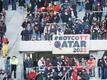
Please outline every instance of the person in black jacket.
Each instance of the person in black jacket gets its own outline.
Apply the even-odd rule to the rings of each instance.
[[[103,56],[102,61],[103,65],[102,72],[102,79],[107,79],[107,56]]]
[[[3,4],[2,0],[0,0],[0,13],[1,13],[3,8]]]
[[[40,8],[44,6],[45,0],[36,0],[37,8]]]
[[[6,30],[6,26],[4,22],[3,21],[2,19],[0,22],[0,37],[2,38],[5,34]]]
[[[88,74],[86,69],[83,69],[81,73],[81,80],[90,80],[90,78],[89,74]]]
[[[99,78],[100,78],[102,74],[101,74],[103,66],[103,64],[102,59],[99,59],[97,64],[98,68],[98,72]]]
[[[24,29],[21,33],[22,38],[21,39],[25,41],[28,41],[29,39],[29,31],[26,29]]]
[[[25,7],[25,1],[23,0],[19,0],[19,6],[24,7]]]

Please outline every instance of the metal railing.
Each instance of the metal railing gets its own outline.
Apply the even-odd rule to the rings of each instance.
[[[47,35],[48,39],[44,38],[46,37],[46,35],[41,34],[41,38],[40,36],[39,39],[37,39],[35,34],[31,34],[33,35],[28,35],[28,36],[27,40],[25,40],[26,38],[24,35],[22,41],[44,41],[51,40],[52,38],[51,34],[49,35]],[[107,32],[101,34],[99,33],[91,33],[90,36],[91,36],[90,39],[93,40],[107,40]],[[71,35],[72,35],[72,34],[71,33]]]
[[[98,78],[98,79],[101,79],[102,78],[101,76],[102,76],[103,72],[102,70],[103,68],[100,67],[93,67],[88,70],[86,67],[85,70],[87,71],[89,79],[90,78],[89,80],[92,78]],[[70,80],[73,80],[73,75],[72,75],[72,71],[75,71],[76,70],[75,67],[70,67],[70,66],[66,67],[65,66],[61,66],[61,68],[65,69],[66,72],[62,74],[59,73],[56,74],[60,76],[60,80],[69,80],[70,79]],[[52,78],[52,75],[50,73],[47,73],[48,72],[42,71],[43,72],[39,71],[39,68],[38,67],[36,67],[36,71],[38,71],[39,74],[39,76],[42,76],[42,78],[43,80],[47,80],[49,78],[50,79]],[[78,78],[82,78],[83,76],[81,76],[82,74],[81,74],[84,68],[81,71],[78,72],[77,70],[77,74],[76,74]],[[51,67],[50,69],[56,69],[57,67],[54,66],[54,67]],[[48,68],[45,68],[46,71]],[[60,72],[63,72],[63,71],[60,71]],[[29,80],[26,78],[26,80]],[[54,80],[54,79],[51,79]],[[79,73],[79,72],[81,72]],[[81,75],[80,75],[81,74]],[[61,75],[61,76],[60,76]],[[57,76],[58,77],[58,76]]]

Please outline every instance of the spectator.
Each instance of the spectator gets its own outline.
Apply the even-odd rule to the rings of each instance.
[[[90,13],[88,12],[92,9],[91,8],[90,0],[86,0],[85,6],[86,12],[86,13]]]
[[[65,28],[64,34],[71,34],[72,33],[70,28],[66,27]]]
[[[107,33],[106,35],[107,31],[105,28],[105,27],[103,22],[100,28],[100,31],[101,39],[106,39],[106,38]]]
[[[4,36],[3,41],[2,49],[2,53],[3,57],[6,57],[8,52],[8,48],[9,50],[8,46],[9,42],[8,38],[5,37],[7,36]]]
[[[106,15],[103,21],[104,23],[104,27],[106,31],[107,29],[107,15]]]
[[[10,66],[10,57],[7,57],[6,61],[5,66],[6,73],[10,73],[10,69],[11,71]]]
[[[102,59],[99,59],[97,64],[98,68],[98,75],[100,79],[102,75],[102,73],[103,66]]]
[[[3,4],[2,0],[0,0],[0,13],[1,13],[3,8]]]
[[[57,80],[57,74],[54,68],[53,70],[52,68],[51,77],[53,80]]]
[[[104,56],[102,60],[103,62],[103,67],[102,71],[103,71],[102,75],[102,79],[107,79],[107,56]]]
[[[53,35],[57,34],[57,24],[55,23],[51,26],[50,31],[50,37],[52,41]]]
[[[59,23],[60,19],[60,17],[58,13],[56,12],[54,12],[54,15],[52,17],[53,21],[57,23]]]
[[[81,80],[90,80],[90,78],[89,74],[88,74],[86,69],[83,69],[82,72]]]
[[[25,7],[25,3],[24,0],[19,0],[19,6],[22,7],[20,8]]]
[[[64,9],[67,9],[68,5],[69,7],[70,5],[68,0],[66,0],[66,2],[61,5],[61,11],[62,13],[66,10]]]
[[[44,31],[45,40],[50,40],[50,25],[47,23],[45,28]]]
[[[82,68],[85,69],[86,67],[86,61],[83,57],[81,60]]]
[[[38,62],[37,64],[38,60],[37,59],[33,61],[33,65],[34,67],[38,67]],[[36,70],[36,69],[35,68],[35,70]]]
[[[31,71],[33,66],[33,62],[29,56],[25,59],[24,63],[25,71],[26,71],[26,75]]]
[[[3,0],[3,8],[6,10],[8,10],[8,5],[9,1],[7,0]]]
[[[28,18],[25,18],[23,23],[22,24],[22,28],[26,28],[28,23],[29,23]]]
[[[5,35],[5,34],[7,30],[7,29],[6,25],[4,21],[2,21],[3,31],[3,35]]]
[[[63,35],[64,34],[62,30],[61,26],[58,25],[57,30],[57,35]]]
[[[54,2],[53,8],[54,12],[59,12],[61,8],[59,4],[56,2]]]
[[[75,68],[77,71],[81,71],[82,69],[82,64],[78,61],[77,60],[75,64]]]
[[[55,70],[57,74],[57,79],[61,79],[63,76],[63,72],[62,74],[63,69],[60,64],[56,66],[58,67],[55,68]]]
[[[44,58],[42,57],[38,62],[39,71],[42,72],[46,71],[45,70],[45,66],[46,66]]]
[[[10,57],[7,57],[5,65],[5,70],[8,78],[11,78],[11,68],[10,61]]]
[[[45,0],[36,0],[37,7],[38,9],[44,6]]]
[[[16,10],[16,0],[12,0],[12,10]]]
[[[26,28],[28,31],[29,36],[28,34],[29,40],[31,40],[33,32],[33,29],[30,23],[28,23]]]
[[[82,11],[85,7],[85,0],[80,0],[80,7],[79,11]]]
[[[3,37],[5,34],[6,30],[6,26],[4,22],[3,21],[2,19],[0,22],[0,37]]]
[[[36,77],[40,74],[34,70],[30,70],[32,71],[29,71],[28,76],[28,80],[33,80],[38,78]]]
[[[5,71],[1,69],[0,72],[0,79],[2,80],[6,80],[6,75]]]
[[[92,77],[95,77],[95,73],[96,61],[94,57],[92,59],[92,66],[91,71]]]
[[[40,31],[40,25],[37,21],[34,26],[35,36],[36,36],[36,40],[40,40],[40,34],[41,36]]]
[[[29,5],[30,7],[30,0],[25,0],[26,9],[27,8],[28,8]]]
[[[79,17],[77,15],[77,11],[76,7],[77,9],[77,4],[76,0],[70,0],[70,3],[73,9],[74,14],[75,18]]]
[[[22,33],[21,31],[22,40],[26,41],[30,40],[29,35],[30,35],[28,30],[27,29],[23,29]]]
[[[52,60],[52,62],[51,62],[53,66],[57,66],[57,57],[53,57]]]
[[[69,12],[68,14],[67,8],[64,13],[61,14],[61,18],[63,23],[68,23],[70,18],[71,18],[71,14]]]
[[[94,40],[98,39],[99,35],[98,37],[99,31],[99,26],[95,23],[97,22],[93,22],[93,25],[92,23],[91,27],[92,39]]]
[[[81,21],[77,20],[75,26],[74,24],[74,28],[75,34],[82,34],[83,30],[83,26],[81,25]]]
[[[30,0],[31,6],[31,11],[34,12],[35,10],[36,1],[34,0]]]
[[[75,70],[72,71],[72,76],[73,80],[78,80],[77,71]]]
[[[69,62],[69,66],[71,67],[75,66],[75,62],[74,58],[70,58],[68,62]]]
[[[99,1],[96,8],[97,8],[97,10],[95,10],[100,12],[96,12],[96,17],[99,23],[100,21],[101,23],[102,17],[102,11],[101,13],[102,9],[101,4]]]

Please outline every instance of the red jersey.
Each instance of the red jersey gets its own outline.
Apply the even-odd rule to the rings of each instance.
[[[78,63],[78,65],[76,62],[75,66],[76,70],[82,70],[82,64]]]
[[[28,73],[28,80],[33,80],[33,78],[35,78],[39,75],[37,74],[39,73],[32,71]]]
[[[53,8],[55,12],[59,12],[61,8],[60,7],[59,5],[54,5]]]
[[[75,71],[73,71],[72,74],[73,80],[78,80],[77,72]]]

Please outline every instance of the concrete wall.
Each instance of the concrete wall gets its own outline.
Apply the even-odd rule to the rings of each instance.
[[[19,46],[19,51],[39,51],[37,52],[42,51],[52,51],[52,41],[20,41]],[[107,50],[107,40],[90,40],[89,43],[89,50],[92,51],[97,51],[95,50],[99,51],[103,50]]]

